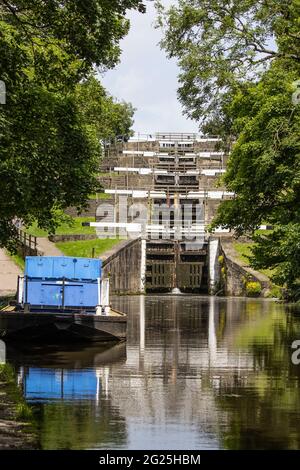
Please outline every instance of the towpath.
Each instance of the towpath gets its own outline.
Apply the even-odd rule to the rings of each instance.
[[[6,253],[4,249],[0,249],[0,296],[14,295],[15,291],[16,293],[17,279],[18,275],[21,275],[21,270],[12,260]]]
[[[37,240],[38,250],[43,253],[44,256],[63,256],[63,253],[58,249],[54,243],[48,240],[48,238],[44,237],[38,237]]]
[[[14,295],[16,291],[17,281],[18,275],[22,274],[21,270],[7,254],[4,249],[0,249],[0,297],[5,296]],[[37,243],[39,252],[41,252],[46,256],[63,256],[62,252],[56,247],[54,243],[50,242],[47,238],[38,238]]]

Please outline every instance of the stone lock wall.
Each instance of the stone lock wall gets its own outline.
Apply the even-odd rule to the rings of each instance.
[[[127,240],[118,245],[109,252],[106,252],[105,256],[101,257],[103,264],[103,277],[110,277],[110,287],[111,293],[141,293],[143,289],[142,279],[143,275],[142,271],[143,267],[142,258],[142,241],[139,239],[135,240]]]
[[[224,264],[226,267],[226,277],[224,281],[225,287],[225,294],[228,296],[242,296],[246,295],[244,282],[245,277],[261,284],[262,290],[260,296],[264,296],[266,292],[270,289],[270,281],[268,277],[247,266],[240,260],[235,257],[234,249],[232,244],[232,240],[228,239],[221,239],[221,253],[224,258]]]

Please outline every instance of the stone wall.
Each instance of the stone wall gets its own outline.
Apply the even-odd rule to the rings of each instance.
[[[101,258],[103,262],[103,277],[110,277],[110,287],[111,293],[141,293],[143,289],[141,280],[142,276],[142,241],[139,239],[135,240],[127,240],[119,244],[110,251],[105,253]]]
[[[148,190],[152,189],[153,185],[153,175],[141,175],[129,172],[128,174],[124,172],[120,172],[112,175],[103,176],[102,175],[100,179],[101,183],[105,189],[144,189]]]
[[[173,150],[160,146],[160,138],[157,138],[157,140],[148,141],[144,140],[127,142],[123,144],[119,144],[111,147],[112,153],[118,151],[122,150],[133,151],[152,151],[157,152],[169,150]],[[191,139],[189,146],[179,148],[179,150],[184,151],[198,151],[196,152],[205,151],[210,151],[214,152],[219,150],[220,140],[207,138],[200,141],[195,140]],[[167,137],[165,141],[172,140],[172,137]],[[186,140],[183,136],[182,140],[185,141]],[[161,139],[162,141],[165,139]]]
[[[60,235],[51,235],[48,237],[49,241],[54,242],[52,243],[64,242],[77,241],[88,240],[92,240],[97,239],[97,235],[96,232],[93,234],[80,234]]]
[[[79,214],[78,215],[76,207],[70,207],[65,211],[67,215],[71,216],[72,217],[79,217],[77,216],[86,217],[95,217],[96,210],[99,203],[100,202],[95,199],[90,199],[88,202],[87,208],[81,213]]]
[[[221,239],[221,253],[224,258],[224,264],[226,271],[224,282],[225,284],[225,294],[229,296],[242,296],[246,295],[244,282],[245,278],[260,283],[262,287],[261,296],[264,296],[270,288],[270,282],[269,278],[261,273],[254,270],[237,258],[233,245],[232,240],[228,239]]]

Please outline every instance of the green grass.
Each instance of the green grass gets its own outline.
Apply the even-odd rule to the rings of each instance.
[[[234,241],[233,246],[235,250],[238,255],[238,259],[244,263],[248,266],[250,265],[248,257],[251,255],[251,247],[254,243],[243,243],[235,242]],[[257,272],[259,272],[270,278],[274,273],[274,269],[261,269]]]
[[[17,266],[18,266],[23,272],[25,263],[23,258],[18,254],[10,254],[8,251],[7,253],[12,259]]]
[[[93,200],[100,199],[110,199],[112,196],[109,194],[107,194],[103,192],[100,193],[92,194],[89,196],[89,199]]]
[[[22,230],[24,230],[30,235],[32,235],[38,237],[47,237],[48,235],[48,233],[44,230],[38,227],[36,223],[34,223],[29,227]]]
[[[263,230],[259,229],[255,231],[255,234],[262,235],[267,235],[273,232],[273,230]]]
[[[56,235],[66,235],[71,234],[69,235],[82,234],[95,234],[95,228],[91,227],[83,227],[81,222],[93,222],[95,221],[94,217],[78,217],[71,219],[70,223],[67,221],[62,223],[56,230]],[[26,229],[26,232],[31,235],[38,237],[46,237],[49,235],[46,231],[39,228],[35,222],[33,225]]]
[[[251,255],[251,251],[250,246],[251,248],[251,243],[243,243],[235,242],[234,241],[233,246],[238,255],[238,258],[247,265],[249,265],[249,261],[248,256],[249,256]]]
[[[110,249],[121,241],[120,239],[96,239],[94,240],[87,240],[72,242],[60,242],[55,244],[66,256],[87,257],[92,257],[93,247],[95,250],[95,258],[102,254],[106,251]]]

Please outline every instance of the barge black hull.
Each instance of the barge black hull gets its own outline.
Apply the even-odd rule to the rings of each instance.
[[[121,341],[126,340],[127,320],[126,315],[118,314],[105,316],[75,313],[59,313],[35,312],[25,313],[21,311],[12,311],[8,312],[2,311],[0,314],[0,337],[6,340],[29,342],[38,342],[42,341],[53,342],[72,342],[77,341],[98,342]]]

